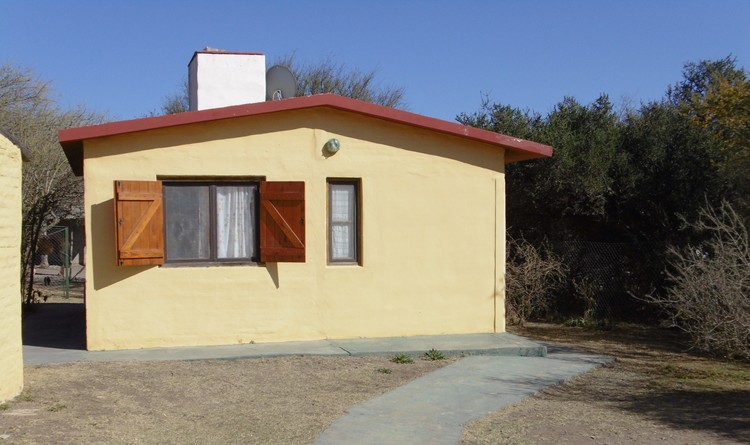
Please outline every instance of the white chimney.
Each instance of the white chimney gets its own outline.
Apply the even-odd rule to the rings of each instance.
[[[261,53],[231,52],[210,48],[195,52],[189,64],[189,111],[201,110],[249,103],[262,102],[266,99],[265,55]]]

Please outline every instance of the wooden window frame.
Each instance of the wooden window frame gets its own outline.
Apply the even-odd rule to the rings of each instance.
[[[328,265],[354,265],[363,266],[363,248],[362,235],[363,231],[362,190],[362,183],[361,178],[332,178],[330,177],[326,179],[326,193],[327,197],[326,202],[326,253]],[[332,251],[331,240],[332,236],[331,195],[331,184],[351,185],[355,188],[355,207],[354,228],[355,232],[354,243],[355,256],[354,260],[347,259],[339,260],[332,259]]]
[[[204,180],[174,180],[168,179],[162,180],[164,192],[163,202],[164,224],[164,265],[198,266],[241,265],[251,265],[260,263],[259,220],[259,210],[260,204],[259,191],[262,180],[258,179],[247,180],[236,178],[228,178],[224,180],[217,178],[212,178]],[[167,231],[168,222],[166,188],[177,186],[207,186],[209,190],[209,258],[205,259],[170,259],[167,255],[168,250]],[[255,215],[254,246],[255,256],[248,258],[217,258],[217,238],[216,190],[217,186],[255,186]]]

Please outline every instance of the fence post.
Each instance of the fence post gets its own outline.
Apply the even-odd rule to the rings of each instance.
[[[65,238],[64,247],[65,247],[64,262],[65,297],[66,301],[70,297],[69,293],[70,287],[70,274],[71,270],[70,263],[70,238],[69,229],[66,225],[64,228],[64,240]]]

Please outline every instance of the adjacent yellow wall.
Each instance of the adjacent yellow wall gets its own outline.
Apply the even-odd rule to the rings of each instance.
[[[0,133],[0,402],[7,400],[19,394],[23,386],[23,374],[21,324],[20,256],[21,246],[21,220],[22,216],[21,197],[21,177],[22,161],[20,149]]]
[[[84,158],[87,247],[87,337],[90,350],[207,344],[223,344],[318,339],[491,332],[504,330],[504,154],[501,148],[398,124],[327,109],[312,109],[190,125],[85,141]],[[224,267],[116,266],[113,224],[113,180],[149,180],[178,176],[247,176],[306,182],[306,262]],[[328,266],[326,258],[326,181],[327,177],[362,178],[363,266]],[[326,158],[321,147],[333,136],[341,140],[339,153]]]

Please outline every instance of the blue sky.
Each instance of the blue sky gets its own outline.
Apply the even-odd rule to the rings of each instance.
[[[165,96],[178,91],[193,52],[208,46],[235,51],[254,51],[266,53],[269,63],[292,52],[301,62],[314,62],[328,57],[365,70],[376,69],[381,83],[404,86],[409,111],[450,120],[460,113],[477,111],[484,93],[496,101],[545,113],[566,95],[588,104],[604,91],[617,103],[627,100],[635,104],[661,97],[668,85],[679,80],[684,62],[720,58],[733,53],[741,67],[750,68],[750,0],[678,1],[662,0],[638,1],[368,1],[189,1],[76,1],[2,0],[3,6],[0,16],[0,63],[32,67],[38,76],[51,81],[62,106],[82,104],[93,110],[107,112],[113,120],[135,118],[157,109]]]

